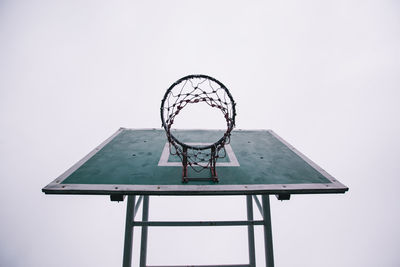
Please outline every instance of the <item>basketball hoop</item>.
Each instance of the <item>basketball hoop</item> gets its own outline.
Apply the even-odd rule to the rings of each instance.
[[[182,178],[184,183],[190,180],[211,180],[218,183],[216,169],[216,162],[218,158],[224,158],[226,154],[224,146],[230,142],[230,135],[235,125],[235,118],[236,114],[235,107],[235,103],[228,89],[219,81],[209,76],[203,75],[190,75],[180,79],[171,85],[166,92],[162,100],[161,107],[161,115],[162,125],[165,129],[170,148],[170,155],[176,155],[181,159],[183,168]],[[198,103],[207,103],[210,107],[219,109],[226,121],[226,131],[220,139],[210,145],[191,145],[178,140],[171,132],[176,116],[181,113],[184,108],[190,104],[196,104]],[[195,171],[199,172],[209,168],[212,176],[208,178],[198,178],[188,177],[188,165]]]

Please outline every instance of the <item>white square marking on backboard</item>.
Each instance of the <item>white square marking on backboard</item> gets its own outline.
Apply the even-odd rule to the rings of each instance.
[[[218,162],[217,160],[216,166],[219,167],[223,167],[240,166],[240,165],[236,157],[230,144],[226,144],[224,147],[226,152],[226,154],[229,160],[228,162]],[[169,148],[169,144],[168,141],[165,145],[163,150],[159,161],[158,166],[182,166],[182,162],[170,162],[168,161],[170,154]],[[200,145],[204,146],[205,145],[210,145],[207,143],[186,143],[189,145]]]

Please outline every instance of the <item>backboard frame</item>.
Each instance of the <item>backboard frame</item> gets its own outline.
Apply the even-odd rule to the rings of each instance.
[[[120,128],[116,132],[70,168],[41,190],[47,194],[69,194],[92,195],[183,195],[244,195],[267,194],[285,195],[296,194],[315,194],[338,193],[345,193],[348,188],[291,145],[271,130],[259,130],[269,132],[302,159],[326,178],[331,183],[322,183],[280,184],[252,184],[230,185],[221,185],[217,184],[209,185],[182,184],[170,185],[140,185],[118,184],[63,184],[62,182],[70,175],[90,159],[118,135],[125,130],[162,130],[160,129],[138,129]],[[234,131],[243,131],[238,129]]]

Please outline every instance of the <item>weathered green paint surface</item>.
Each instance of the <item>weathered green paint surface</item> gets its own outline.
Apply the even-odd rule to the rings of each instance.
[[[182,167],[158,166],[161,154],[167,141],[164,130],[137,130],[125,129],[86,162],[64,180],[61,184],[104,184],[153,185],[213,185],[213,182],[204,182],[192,181],[186,184],[181,183]],[[267,184],[298,184],[331,183],[320,172],[316,170],[268,131],[236,131],[232,133],[230,144],[241,166],[217,167],[219,181],[218,185]],[[175,136],[186,142],[214,142],[222,136],[223,131],[214,131],[184,130],[186,131],[175,132]],[[208,176],[208,170],[201,172],[201,176]],[[170,156],[170,161],[177,161]]]

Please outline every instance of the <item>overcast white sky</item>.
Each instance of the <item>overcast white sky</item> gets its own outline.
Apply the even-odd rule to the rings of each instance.
[[[293,196],[290,201],[280,202],[271,197],[275,266],[400,266],[400,212],[398,194],[399,185],[400,115],[400,5],[398,1],[227,1],[223,0],[205,1],[2,1],[0,5],[0,213],[0,266],[120,266],[122,262],[124,223],[126,203],[112,203],[107,196],[46,196],[41,189],[122,126],[135,128],[160,127],[159,107],[162,96],[169,85],[182,76],[198,73],[210,75],[225,83],[238,104],[237,129],[272,129],[351,189],[345,195],[317,195]],[[189,229],[150,229],[148,264],[222,263],[247,262],[246,230],[242,228],[193,228]],[[151,201],[150,219],[228,219],[245,218],[245,198],[241,197],[188,199],[153,197]],[[258,266],[264,266],[261,232],[257,228]],[[221,120],[209,121],[212,128]],[[188,121],[186,127],[195,127],[194,122]]]

